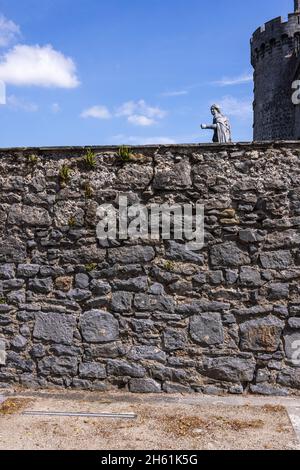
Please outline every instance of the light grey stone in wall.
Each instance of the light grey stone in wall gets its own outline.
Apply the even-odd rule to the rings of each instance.
[[[221,318],[220,314],[215,312],[206,312],[198,315],[194,315],[190,320],[190,333],[193,340],[197,343],[204,346],[209,346],[224,343],[224,336]]]
[[[56,343],[60,343],[70,345],[73,343],[73,337],[76,324],[75,316],[71,315],[67,315],[60,313],[37,313],[36,318],[35,325],[33,333],[34,338],[52,342]]]
[[[83,338],[86,342],[93,343],[103,343],[115,341],[119,336],[119,325],[117,320],[111,314],[104,311],[96,310],[92,310],[83,314],[80,320],[80,327]]]

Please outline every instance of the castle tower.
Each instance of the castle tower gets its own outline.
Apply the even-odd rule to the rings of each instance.
[[[285,21],[280,17],[273,19],[255,31],[251,40],[251,62],[254,68],[254,141],[273,140],[300,140],[300,113],[297,108],[292,102],[292,81],[299,79],[300,49],[300,0],[294,0],[294,13],[287,15],[289,20]]]

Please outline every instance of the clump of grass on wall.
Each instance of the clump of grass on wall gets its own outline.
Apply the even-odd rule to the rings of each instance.
[[[71,177],[71,169],[69,166],[65,165],[63,165],[60,170],[59,175],[60,181],[65,184],[69,182]]]
[[[32,165],[36,165],[38,162],[38,156],[35,154],[31,154],[26,156],[27,162],[28,164]]]
[[[85,196],[87,199],[92,197],[93,195],[93,190],[89,182],[85,182],[83,185],[84,193],[85,191]]]
[[[76,219],[74,217],[70,217],[69,221],[68,219],[68,224],[70,228],[72,228],[76,226]]]
[[[85,265],[85,269],[88,273],[93,271],[97,268],[97,264],[95,263],[92,263]]]
[[[85,165],[88,169],[93,169],[95,168],[97,163],[96,156],[92,151],[93,150],[89,149],[84,157],[84,161]]]
[[[174,271],[176,267],[175,263],[171,261],[166,261],[164,264],[164,269],[165,269],[170,272]]]
[[[118,154],[119,156],[123,162],[128,162],[130,161],[132,157],[132,153],[128,147],[126,146],[120,146]]]

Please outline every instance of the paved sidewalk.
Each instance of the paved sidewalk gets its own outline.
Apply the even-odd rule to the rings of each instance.
[[[70,391],[54,392],[11,391],[7,390],[3,392],[12,404],[13,414],[1,414],[0,404],[0,449],[55,449],[136,450],[140,449],[171,450],[253,449],[300,450],[300,397],[288,397],[226,396],[222,397],[195,395],[137,395],[125,393],[94,393]],[[24,410],[37,412],[134,413],[138,416],[136,420],[57,416],[26,416],[22,414]]]

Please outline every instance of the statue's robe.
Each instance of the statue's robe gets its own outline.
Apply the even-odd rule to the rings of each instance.
[[[214,128],[215,130],[213,138],[213,142],[224,143],[231,142],[231,127],[228,118],[220,114],[221,115],[217,115],[214,119]]]

